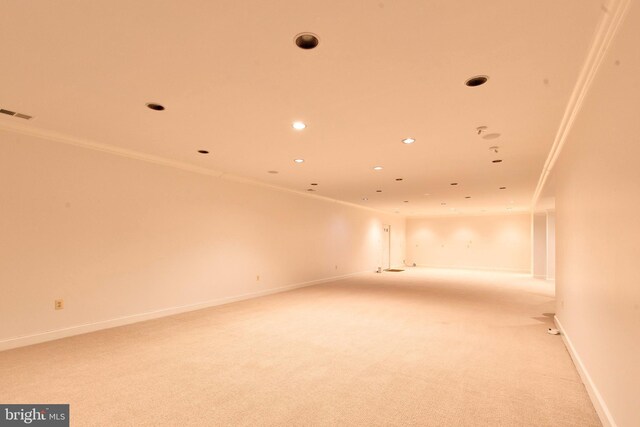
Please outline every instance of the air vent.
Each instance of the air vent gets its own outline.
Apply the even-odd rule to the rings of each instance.
[[[0,113],[11,116],[19,118],[28,120],[32,118],[32,116],[21,113],[19,113],[9,110],[4,109],[0,109]]]

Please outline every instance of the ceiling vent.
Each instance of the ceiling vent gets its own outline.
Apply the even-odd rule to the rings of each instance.
[[[4,109],[0,109],[0,113],[11,116],[28,120],[32,118],[33,117],[22,113],[18,113],[10,110]]]

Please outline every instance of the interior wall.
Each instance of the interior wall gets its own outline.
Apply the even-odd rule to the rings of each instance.
[[[155,316],[294,286],[313,281],[365,271],[375,271],[381,259],[383,223],[392,225],[392,263],[400,266],[404,257],[404,219],[315,197],[188,171],[6,131],[0,131],[0,198],[2,205],[0,220],[0,282],[3,296],[0,300],[0,346],[6,348],[26,342],[19,337],[35,336],[30,342],[76,333],[111,325],[113,320],[134,321],[140,313]],[[54,299],[64,298],[65,309],[54,311]],[[46,334],[51,331],[63,331],[56,335]]]
[[[640,86],[636,83],[640,70],[640,50],[638,46],[640,23],[640,3],[633,3],[596,76],[553,170],[556,190],[557,316],[578,362],[585,373],[586,382],[605,422],[620,426],[640,426],[640,413],[638,405],[638,387],[640,381],[640,271],[638,257],[640,253],[640,201],[639,195],[640,173],[640,119]]]
[[[546,277],[547,280],[555,280],[556,262],[556,226],[555,211],[548,211],[546,214]]]
[[[533,216],[533,277],[545,279],[547,278],[547,217],[546,213],[535,213]]]
[[[529,273],[531,269],[531,215],[527,213],[502,215],[413,218],[407,219],[407,262],[423,266],[442,268],[463,268],[507,271]]]

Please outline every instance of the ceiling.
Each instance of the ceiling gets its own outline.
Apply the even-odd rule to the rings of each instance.
[[[161,157],[304,192],[311,188],[319,195],[405,215],[481,214],[529,209],[535,187],[604,8],[600,1],[572,0],[490,1],[261,1],[93,1],[4,0],[0,17],[0,50],[2,54],[0,107],[34,116],[28,121],[0,114],[0,127],[20,127],[65,135]],[[314,50],[302,50],[294,44],[295,35],[306,31],[317,34],[321,42]],[[489,75],[486,85],[468,88],[463,82],[475,75]],[[486,133],[500,133],[500,138],[485,141],[475,128],[487,125]],[[165,105],[165,111],[153,111],[144,106],[150,101]],[[297,119],[308,124],[301,132],[290,126]],[[417,140],[409,146],[400,141],[408,136]],[[495,144],[500,147],[497,154],[488,149]]]

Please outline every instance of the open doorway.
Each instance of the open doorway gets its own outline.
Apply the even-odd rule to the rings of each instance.
[[[390,236],[391,234],[390,230],[391,226],[387,224],[383,224],[383,232],[381,244],[381,262],[380,264],[383,270],[390,269],[391,267],[391,240]]]

